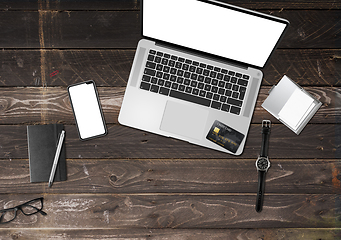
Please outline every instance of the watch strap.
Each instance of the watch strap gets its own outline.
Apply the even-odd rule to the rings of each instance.
[[[256,206],[256,210],[257,212],[261,212],[262,210],[264,197],[265,183],[265,179],[266,171],[258,171],[258,186],[257,195]]]
[[[262,142],[260,156],[263,157],[268,157],[269,139],[270,134],[271,130],[271,122],[268,120],[263,120],[262,123]]]

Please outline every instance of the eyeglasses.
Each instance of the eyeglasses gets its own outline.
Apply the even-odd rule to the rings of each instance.
[[[38,213],[38,212],[43,215],[47,215],[48,214],[43,211],[42,212],[43,206],[43,197],[39,198],[37,198],[22,204],[15,207],[6,209],[0,210],[1,217],[0,218],[0,224],[8,223],[12,221],[16,218],[18,210],[20,210],[24,215],[29,216]]]

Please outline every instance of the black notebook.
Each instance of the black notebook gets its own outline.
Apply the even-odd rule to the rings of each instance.
[[[61,132],[64,128],[62,124],[49,124],[47,125],[33,125],[27,126],[28,150],[29,157],[30,179],[31,182],[48,182],[50,175],[59,139]],[[66,170],[66,160],[65,143],[63,143],[59,158],[58,164],[56,170],[54,181],[65,181],[67,177]]]

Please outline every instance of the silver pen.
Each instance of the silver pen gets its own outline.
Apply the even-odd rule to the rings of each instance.
[[[59,158],[63,142],[65,134],[65,132],[63,129],[60,135],[59,140],[56,151],[53,164],[51,171],[49,181],[49,185],[47,186],[51,187],[54,179],[55,173]]]

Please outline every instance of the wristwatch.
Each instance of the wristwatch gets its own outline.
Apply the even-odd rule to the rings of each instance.
[[[256,209],[257,212],[261,212],[263,203],[265,186],[265,179],[266,173],[270,167],[270,162],[268,158],[268,154],[269,138],[270,134],[271,122],[270,120],[263,120],[262,123],[262,143],[260,155],[258,158],[256,162],[256,167],[258,171],[258,188],[257,192]]]

